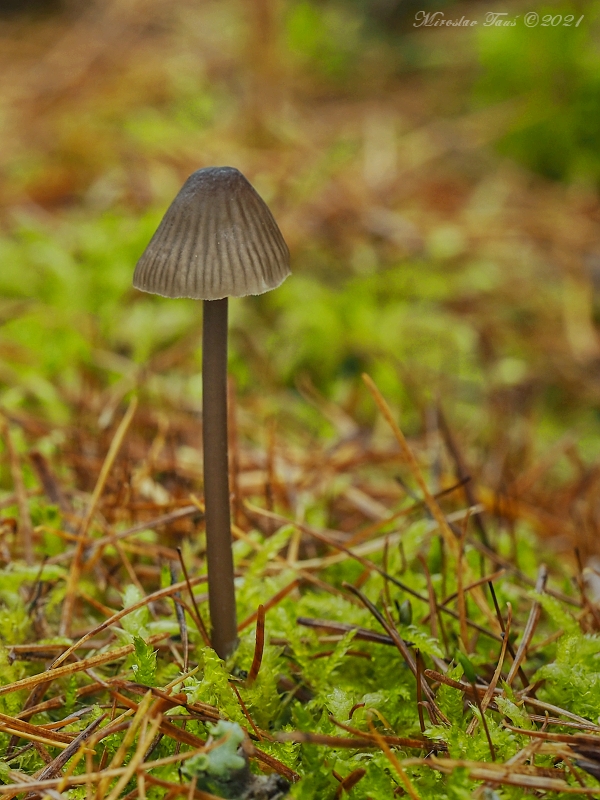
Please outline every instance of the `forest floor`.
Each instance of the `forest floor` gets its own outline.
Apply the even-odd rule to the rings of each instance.
[[[359,16],[335,42],[335,7],[291,4],[280,22],[274,4],[178,3],[171,10],[157,0],[130,0],[36,20],[10,19],[0,25],[1,137],[0,413],[3,453],[0,471],[0,792],[2,796],[270,798],[349,798],[571,797],[600,795],[600,684],[598,396],[600,345],[595,327],[599,206],[596,192],[541,179],[496,154],[493,142],[519,111],[511,101],[476,110],[467,102],[477,57],[445,31],[403,37],[401,48],[362,32]],[[226,664],[209,648],[202,494],[199,312],[195,304],[143,297],[131,288],[132,269],[167,204],[192,169],[225,162],[240,167],[269,203],[291,247],[293,276],[275,293],[233,306],[231,327],[230,462],[240,646]],[[316,44],[305,30],[325,31]]]

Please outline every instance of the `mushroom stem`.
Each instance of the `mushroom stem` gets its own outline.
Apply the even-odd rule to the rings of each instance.
[[[227,402],[227,331],[228,299],[203,300],[203,448],[205,511],[209,606],[212,630],[211,643],[217,654],[224,659],[231,655],[237,645],[237,627],[235,602],[233,558],[231,544],[230,498],[228,467]]]

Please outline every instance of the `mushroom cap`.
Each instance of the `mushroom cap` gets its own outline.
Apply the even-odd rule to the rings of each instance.
[[[188,179],[170,206],[136,266],[133,286],[144,291],[169,297],[185,297],[210,300],[261,294],[279,286],[290,273],[288,248],[268,207],[248,181],[237,169],[230,167],[208,167],[194,172]]]

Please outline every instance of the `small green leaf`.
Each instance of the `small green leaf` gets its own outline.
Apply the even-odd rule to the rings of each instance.
[[[465,676],[470,683],[475,684],[477,680],[477,675],[474,667],[470,659],[465,655],[459,651],[456,651],[455,657],[461,664],[463,668]]]
[[[156,682],[156,675],[157,653],[140,636],[134,636],[135,662],[132,666],[136,681],[147,686],[154,686]]]

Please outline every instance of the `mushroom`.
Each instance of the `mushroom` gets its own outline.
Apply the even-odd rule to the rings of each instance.
[[[221,658],[227,658],[235,650],[237,639],[233,561],[231,542],[227,420],[227,326],[228,298],[262,294],[280,285],[290,273],[288,248],[268,207],[244,176],[234,167],[209,167],[193,172],[167,211],[136,267],[133,282],[134,288],[168,297],[189,297],[203,300],[203,339],[202,362],[203,384],[203,454],[209,609],[212,629],[211,644]]]

